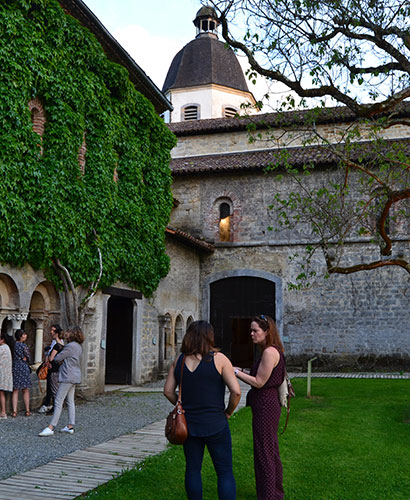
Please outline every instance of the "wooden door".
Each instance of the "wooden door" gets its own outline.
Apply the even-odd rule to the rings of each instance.
[[[252,342],[250,338],[250,324],[252,317],[262,314],[268,315],[275,319],[275,283],[262,278],[244,276],[227,278],[212,283],[210,289],[210,321],[214,327],[216,344],[231,360],[235,366],[248,367],[252,364],[254,357],[254,351]]]

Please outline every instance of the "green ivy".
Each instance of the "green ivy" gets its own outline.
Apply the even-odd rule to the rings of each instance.
[[[52,260],[57,259],[69,269],[75,284],[85,286],[97,279],[99,268],[97,247],[101,250],[104,270],[100,288],[119,280],[139,289],[149,296],[169,270],[169,259],[165,253],[165,230],[172,204],[169,160],[175,139],[147,99],[136,90],[124,68],[110,61],[93,35],[74,18],[65,14],[56,0],[6,0],[0,3],[0,65],[2,73],[0,84],[0,238],[0,261],[20,266],[27,262],[36,269],[43,269],[58,286],[58,279],[53,273]],[[33,130],[28,101],[36,97],[41,100],[47,119],[40,149],[40,137]],[[83,176],[78,163],[78,152],[86,132],[86,168]],[[113,180],[114,168],[118,171],[118,183]]]

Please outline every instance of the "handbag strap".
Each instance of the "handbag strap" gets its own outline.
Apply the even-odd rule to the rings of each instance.
[[[182,359],[181,366],[180,378],[179,387],[177,404],[182,404],[182,386],[183,370],[185,362],[185,356],[184,354]]]

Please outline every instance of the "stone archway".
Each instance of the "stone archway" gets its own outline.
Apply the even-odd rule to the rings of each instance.
[[[5,273],[0,273],[0,314],[1,328],[2,332],[8,333],[9,335],[13,335],[15,330],[21,327],[21,323],[26,316],[19,314],[20,308],[20,296],[17,285],[11,276]]]
[[[254,353],[249,334],[250,321],[253,316],[261,314],[267,314],[274,318],[281,334],[282,328],[282,284],[280,279],[266,272],[251,270],[236,270],[213,274],[205,283],[204,298],[204,310],[208,312],[208,317],[214,328],[216,345],[222,349],[224,353],[231,357],[233,363],[239,366],[248,367],[252,362]]]
[[[55,323],[59,323],[60,313],[60,300],[59,295],[54,285],[49,280],[45,280],[36,286],[31,296],[28,320],[24,322],[24,327],[27,331],[29,341],[29,345],[32,349],[33,362],[37,365],[42,361],[45,347],[50,344],[52,340],[49,332],[51,324]]]

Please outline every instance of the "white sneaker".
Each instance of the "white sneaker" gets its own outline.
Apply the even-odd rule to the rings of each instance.
[[[39,409],[38,412],[41,413],[46,413],[48,411],[48,407],[46,405],[42,405]]]
[[[41,437],[46,437],[54,435],[54,430],[53,430],[48,427],[46,427],[43,431],[38,434]]]
[[[70,428],[67,426],[66,426],[60,430],[61,433],[65,433],[72,434],[74,433],[74,428]]]

